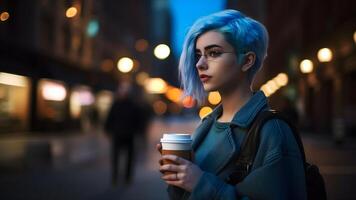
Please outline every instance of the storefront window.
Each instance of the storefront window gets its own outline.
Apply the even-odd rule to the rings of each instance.
[[[52,122],[63,122],[66,118],[67,109],[66,108],[66,103],[67,91],[65,86],[63,82],[46,79],[42,79],[39,81],[38,94],[38,115],[39,119]]]
[[[30,82],[29,78],[22,76],[6,73],[0,72],[0,132],[4,132],[23,131],[28,129],[29,119],[28,121],[29,111],[29,105],[30,97],[29,99],[30,87]]]

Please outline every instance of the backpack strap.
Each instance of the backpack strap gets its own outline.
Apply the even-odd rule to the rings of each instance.
[[[275,110],[266,110],[268,111],[263,111],[259,114],[250,127],[241,146],[239,154],[235,163],[234,170],[227,178],[226,181],[227,183],[235,185],[240,182],[249,174],[259,147],[260,141],[260,133],[264,125],[268,120],[273,119],[279,119],[287,123],[291,129],[300,151],[304,165],[304,170],[306,170],[306,165],[304,149],[301,139],[296,128],[293,123],[286,118]]]

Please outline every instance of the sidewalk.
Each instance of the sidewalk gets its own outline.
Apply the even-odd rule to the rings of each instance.
[[[167,120],[155,120],[149,130],[146,140],[140,139],[136,141],[137,152],[134,178],[131,185],[120,184],[116,187],[110,186],[110,160],[109,151],[110,143],[102,131],[98,131],[90,133],[77,133],[54,136],[36,136],[0,137],[0,164],[10,170],[0,169],[0,199],[49,199],[53,200],[72,199],[106,200],[117,199],[141,200],[145,199],[162,200],[168,199],[165,189],[167,185],[160,179],[161,175],[158,171],[158,161],[160,156],[155,147],[163,133],[172,132],[192,133],[199,121],[191,121],[171,119]],[[302,136],[308,161],[317,164],[325,179],[328,193],[328,199],[356,199],[356,191],[352,188],[356,183],[356,160],[354,156],[356,152],[356,138],[350,138],[341,146],[336,146],[331,137],[303,133]],[[17,169],[13,166],[23,166]]]

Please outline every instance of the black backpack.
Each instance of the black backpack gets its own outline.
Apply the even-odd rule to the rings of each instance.
[[[282,120],[287,123],[292,130],[293,134],[298,145],[301,153],[304,164],[305,176],[306,178],[307,196],[309,200],[325,200],[327,199],[324,180],[317,166],[306,162],[305,154],[304,149],[299,133],[293,123],[292,123],[286,118],[281,114],[276,111],[272,110],[267,110],[269,111],[264,111],[257,116],[250,128],[247,134],[246,138],[241,146],[241,151],[239,154],[232,173],[227,177],[226,182],[230,184],[235,185],[240,182],[249,174],[255,157],[259,146],[260,135],[259,133],[265,122],[271,119],[278,119]]]

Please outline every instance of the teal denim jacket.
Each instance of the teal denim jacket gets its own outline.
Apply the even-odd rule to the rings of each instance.
[[[168,191],[170,199],[215,200],[253,199],[274,200],[284,199],[293,200],[293,199],[300,200],[306,199],[306,193],[305,178],[302,159],[296,142],[289,126],[284,122],[277,119],[273,119],[266,122],[261,131],[260,144],[251,172],[243,181],[234,186],[223,182],[226,175],[226,167],[238,153],[240,150],[240,142],[236,139],[238,134],[245,134],[258,113],[269,108],[267,100],[263,92],[257,91],[251,98],[235,115],[230,124],[230,129],[226,130],[224,139],[215,142],[220,142],[219,148],[210,153],[211,162],[205,162],[213,172],[204,172],[191,194],[175,187],[169,186]],[[221,114],[222,110],[221,104],[209,115],[203,119],[200,125],[195,131],[193,135],[193,150],[196,151],[214,123],[214,119]],[[207,166],[199,166],[203,168]]]

